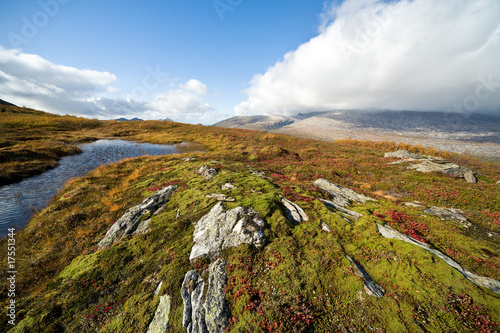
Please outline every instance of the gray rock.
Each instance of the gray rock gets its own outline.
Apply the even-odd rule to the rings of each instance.
[[[218,200],[218,201],[229,202],[234,202],[235,200],[234,198],[227,196],[224,194],[207,194],[206,197]]]
[[[342,215],[346,215],[351,218],[357,221],[359,218],[363,216],[362,214],[345,208],[339,204],[337,199],[337,203],[333,201],[323,199],[319,199],[330,211],[340,213],[342,218],[343,218],[348,222],[352,222],[344,216]]]
[[[224,332],[228,324],[229,314],[229,310],[225,298],[225,294],[224,290],[227,282],[227,276],[225,272],[225,265],[227,264],[224,260],[219,258],[209,266],[208,273],[208,284],[192,270],[187,273],[183,282],[181,289],[181,295],[184,305],[183,320],[182,325],[191,333],[207,333],[205,332],[215,333]]]
[[[209,266],[209,273],[208,288],[204,303],[205,313],[205,321],[209,332],[219,333],[223,333],[228,325],[229,315],[229,311],[225,297],[224,289],[227,282],[227,276],[225,270],[225,265],[227,264],[224,260],[219,258]]]
[[[236,186],[234,186],[234,185],[230,183],[227,183],[221,186],[222,190],[231,190],[236,188]]]
[[[344,207],[348,205],[352,202],[359,203],[366,203],[366,201],[376,201],[375,199],[359,194],[352,190],[336,184],[332,183],[327,180],[323,179],[318,179],[312,183],[315,185],[315,186],[328,193],[332,196],[332,201],[341,206]]]
[[[168,331],[169,325],[169,317],[171,309],[171,297],[168,295],[164,295],[160,297],[160,301],[156,311],[154,317],[149,326],[147,333],[164,333]]]
[[[146,234],[151,231],[151,228],[149,227],[151,220],[152,219],[148,219],[141,222],[140,223],[137,228],[132,234],[132,235],[136,236],[140,236]]]
[[[196,171],[194,172],[205,178],[205,180],[208,180],[218,174],[217,170],[213,168],[209,168],[207,165],[201,167]]]
[[[110,246],[124,237],[132,235],[143,221],[148,219],[143,217],[151,214],[151,213],[155,211],[161,206],[167,203],[170,197],[177,188],[177,185],[172,185],[160,190],[146,199],[140,204],[133,207],[126,211],[124,215],[111,226],[102,240],[98,243],[97,248],[100,250]],[[140,230],[144,231],[148,229],[149,223],[143,223]]]
[[[422,205],[414,203],[406,202],[405,201],[405,206],[416,208],[424,207]]]
[[[196,160],[196,157],[187,157],[183,159],[183,160],[187,162]]]
[[[181,297],[183,301],[184,307],[183,315],[183,319],[182,323],[183,327],[187,328],[192,321],[192,308],[191,295],[193,291],[197,286],[198,276],[194,270],[190,270],[192,271],[187,272],[182,284],[181,289]]]
[[[300,224],[305,221],[309,221],[309,218],[305,212],[304,213],[303,209],[296,204],[282,197],[282,204],[284,205],[285,215],[287,219],[291,222],[296,224]]]
[[[244,243],[252,245],[260,248],[265,245],[265,234],[264,236],[265,223],[252,208],[237,207],[226,212],[223,204],[219,202],[204,216],[196,223],[193,238],[195,243],[190,254],[190,260],[202,257],[214,258],[220,255],[221,251],[226,248],[239,246]]]
[[[321,221],[321,224],[322,230],[328,233],[331,233],[332,231],[330,227],[323,221]]]
[[[500,294],[500,281],[499,281],[486,277],[479,276],[469,271],[464,268],[458,263],[449,257],[438,250],[431,248],[429,245],[416,240],[397,231],[388,226],[379,224],[377,223],[378,230],[383,237],[393,239],[401,240],[408,243],[415,245],[422,248],[427,251],[432,253],[437,256],[443,260],[449,265],[461,273],[466,279],[479,286],[489,289],[496,294]]]
[[[399,150],[395,152],[393,152],[385,153],[384,158],[391,157],[402,159],[406,159],[410,158],[413,159],[417,159],[421,157],[421,155],[416,153],[411,153],[407,151],[403,150]]]
[[[345,256],[351,264],[353,268],[354,274],[360,277],[364,280],[364,291],[370,296],[379,298],[384,296],[385,292],[381,286],[375,284],[367,273],[362,266],[349,256],[345,254]]]
[[[459,214],[463,214],[463,211],[462,211],[458,209],[446,208],[436,207],[432,207],[425,210],[424,209],[424,213],[425,213],[439,217],[444,220],[449,220],[457,222],[464,226],[464,227],[468,228],[472,225],[471,224],[467,219],[467,218]]]
[[[464,179],[469,183],[477,183],[477,179],[472,171],[471,170],[464,173]]]
[[[160,282],[155,290],[154,294],[157,295],[158,295],[161,289],[162,283],[162,281],[160,281]]]
[[[247,166],[249,170],[252,174],[262,178],[264,179],[268,179],[270,178],[266,176],[264,172],[257,171],[253,169],[249,166]]]

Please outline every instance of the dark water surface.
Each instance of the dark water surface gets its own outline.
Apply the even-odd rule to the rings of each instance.
[[[69,179],[86,175],[90,171],[102,165],[109,164],[125,158],[135,157],[143,155],[163,155],[177,153],[175,146],[132,142],[120,140],[99,140],[95,142],[81,145],[82,154],[70,156],[60,159],[58,167],[47,171],[40,175],[28,178],[17,183],[0,187],[0,237],[4,237],[7,233],[8,228],[14,227],[18,230],[24,228],[35,210],[41,210],[45,208],[51,199],[64,185]]]

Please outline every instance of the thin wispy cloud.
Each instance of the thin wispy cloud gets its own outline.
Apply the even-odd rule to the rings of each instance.
[[[500,110],[500,18],[500,2],[494,0],[462,1],[441,1],[421,0],[389,2],[374,0],[348,0],[339,5],[337,1],[324,9],[319,35],[287,54],[263,74],[256,74],[245,91],[249,98],[234,108],[237,114],[279,113],[288,115],[302,112],[343,108],[388,108],[393,109],[475,111],[496,112]]]

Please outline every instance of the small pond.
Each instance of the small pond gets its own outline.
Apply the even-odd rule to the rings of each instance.
[[[35,211],[44,209],[52,198],[64,185],[69,179],[86,175],[90,171],[102,165],[108,164],[127,158],[145,155],[164,155],[177,153],[175,146],[133,142],[120,140],[99,140],[94,142],[80,145],[83,153],[62,158],[56,168],[47,171],[40,175],[28,178],[17,183],[0,187],[0,237],[4,237],[7,233],[8,228],[14,228],[18,231],[24,227]]]

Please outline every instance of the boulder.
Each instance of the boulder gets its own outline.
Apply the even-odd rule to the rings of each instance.
[[[296,224],[300,224],[305,221],[309,221],[309,218],[305,212],[304,213],[303,209],[296,204],[282,197],[282,204],[284,205],[285,215],[287,219],[291,222]]]
[[[207,165],[201,167],[196,171],[194,172],[205,178],[205,180],[208,180],[218,174],[218,172],[216,169],[205,166]]]
[[[226,248],[239,246],[244,243],[260,248],[265,245],[265,234],[264,236],[265,223],[252,208],[237,207],[226,212],[222,202],[219,202],[204,216],[196,223],[193,237],[194,243],[190,256],[190,260],[202,257],[214,258],[220,255],[221,251]]]
[[[222,333],[228,325],[229,313],[224,291],[227,281],[227,276],[225,272],[225,268],[226,262],[219,258],[211,264],[208,269],[208,283],[205,283],[204,279],[197,275],[194,270],[187,272],[181,288],[181,295],[184,305],[183,320],[182,325],[187,329],[188,333]]]
[[[166,333],[169,327],[169,317],[171,309],[171,297],[168,295],[164,295],[160,297],[160,301],[156,311],[153,319],[150,324],[148,328],[147,333]]]
[[[384,289],[380,286],[375,284],[367,273],[362,266],[349,256],[345,255],[346,259],[350,262],[353,268],[354,274],[363,279],[364,281],[364,286],[363,288],[367,295],[378,298],[383,297],[385,293]]]
[[[399,232],[386,225],[382,225],[377,223],[378,230],[383,237],[393,239],[401,240],[408,243],[418,246],[442,259],[449,265],[461,273],[466,279],[475,284],[482,287],[489,289],[496,294],[500,294],[500,281],[495,280],[487,277],[479,276],[471,272],[464,268],[458,263],[449,257],[438,250],[432,248],[427,244],[421,242]]]
[[[147,232],[149,225],[148,217],[160,207],[166,204],[171,196],[177,188],[177,185],[172,185],[158,191],[154,194],[146,199],[140,204],[133,207],[126,211],[124,215],[111,226],[102,240],[98,243],[97,248],[100,250],[110,246],[124,237],[133,235],[138,229],[138,234]]]
[[[469,171],[465,172],[464,175],[464,179],[469,183],[477,183],[477,179],[474,174],[470,169]]]
[[[327,180],[323,179],[318,179],[312,183],[315,185],[315,186],[328,193],[332,196],[332,201],[339,205],[343,207],[348,206],[351,202],[360,203],[365,203],[370,200],[375,202],[376,200],[361,194],[359,194],[352,190],[336,184],[332,183]]]

